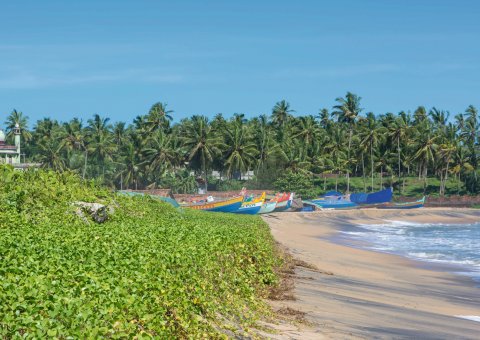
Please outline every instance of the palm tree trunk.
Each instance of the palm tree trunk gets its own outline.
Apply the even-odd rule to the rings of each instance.
[[[380,190],[384,189],[383,188],[383,166],[381,166],[380,179]]]
[[[370,145],[370,149],[371,163],[371,189],[373,192],[374,188],[374,180],[373,173],[374,169],[373,154],[373,144],[371,141]]]
[[[202,152],[202,169],[204,176],[204,185],[205,195],[207,192],[207,179],[206,166],[206,162],[204,152]]]
[[[348,153],[347,178],[347,189],[346,193],[348,194],[349,193],[350,171],[349,165],[350,159],[350,155],[351,143],[353,130],[351,126],[350,127],[349,136]]]
[[[457,183],[457,195],[459,195],[460,189],[461,176],[459,172],[458,174]]]
[[[443,177],[443,172],[444,171],[440,170],[440,182],[439,195],[442,196],[443,196],[443,181],[444,175]]]
[[[83,173],[82,179],[85,180],[86,173],[87,163],[88,153],[86,149],[85,152],[85,157],[84,157],[85,159]]]
[[[399,174],[398,177],[400,181],[401,175],[401,161],[400,144],[400,136],[397,137],[397,142],[398,158],[398,172]],[[392,173],[393,175],[393,172]]]
[[[449,156],[446,161],[447,163],[446,165],[445,176],[443,176],[442,194],[443,195],[445,195],[446,183],[448,179],[448,175],[449,165],[450,156]]]
[[[365,169],[365,159],[363,151],[362,153],[362,175],[363,179],[364,189],[365,193],[367,191],[366,186]]]

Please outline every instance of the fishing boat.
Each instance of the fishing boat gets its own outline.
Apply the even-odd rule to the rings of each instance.
[[[395,203],[394,202],[388,203],[378,207],[378,208],[383,209],[411,209],[420,208],[424,206],[425,200],[425,196],[421,199],[416,201]]]
[[[234,198],[222,201],[218,201],[204,202],[196,204],[190,204],[184,207],[199,210],[209,211],[216,212],[236,212],[242,205],[244,197],[243,196],[239,196]]]
[[[358,204],[350,201],[347,196],[325,196],[324,198],[304,201],[304,203],[308,205],[312,205],[321,209],[352,209],[358,207]]]
[[[244,214],[253,215],[259,213],[260,210],[263,204],[263,201],[255,203],[244,203],[235,211],[233,211],[233,213],[240,214]]]
[[[269,202],[264,202],[261,207],[258,213],[261,214],[265,214],[273,212],[277,204],[277,202],[273,201],[267,201]]]
[[[283,194],[281,197],[280,195],[272,200],[272,201],[276,201],[276,206],[274,210],[274,212],[277,212],[284,211],[290,208],[291,204],[293,199],[294,193],[290,193],[290,194],[283,193]]]
[[[362,205],[376,205],[391,202],[393,195],[393,190],[391,187],[386,189],[371,193],[356,193],[350,194],[349,199],[351,202]]]
[[[262,195],[256,198],[254,196],[246,197],[245,198],[243,202],[244,205],[252,203],[264,202],[266,197],[266,193],[264,192],[263,191]]]

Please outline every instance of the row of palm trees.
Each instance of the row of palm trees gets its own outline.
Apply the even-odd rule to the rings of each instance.
[[[109,119],[96,114],[85,122],[76,118],[64,123],[48,118],[40,119],[29,131],[27,116],[15,110],[7,117],[6,128],[10,139],[16,123],[20,125],[28,159],[58,171],[74,170],[84,178],[94,178],[106,184],[120,188],[135,188],[177,186],[185,191],[194,190],[195,183],[192,171],[206,183],[208,174],[214,169],[227,178],[239,178],[248,171],[253,171],[260,186],[267,186],[285,171],[291,171],[309,176],[346,176],[348,192],[351,176],[362,177],[365,191],[374,187],[374,177],[391,177],[401,183],[408,176],[417,176],[425,181],[434,176],[440,179],[439,193],[444,195],[447,179],[452,176],[465,183],[467,192],[476,193],[480,191],[479,168],[479,120],[477,108],[470,106],[463,112],[451,118],[448,112],[434,108],[428,111],[420,105],[413,113],[407,112],[376,114],[361,109],[361,97],[349,92],[343,97],[337,98],[331,111],[322,108],[317,115],[295,115],[288,102],[283,100],[275,104],[270,115],[262,115],[247,120],[243,114],[235,114],[228,119],[219,113],[211,119],[200,114],[172,124],[173,112],[163,103],[155,103],[146,115],[137,116],[129,126],[123,122],[111,123]]]

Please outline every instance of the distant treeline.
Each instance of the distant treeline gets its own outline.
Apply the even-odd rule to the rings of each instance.
[[[331,110],[324,108],[314,115],[298,115],[284,99],[275,104],[270,115],[262,115],[247,120],[243,114],[234,114],[231,118],[218,114],[211,119],[201,115],[194,115],[177,123],[172,123],[173,112],[163,103],[155,103],[147,113],[136,117],[132,123],[118,122],[111,124],[108,118],[96,114],[85,122],[76,118],[64,123],[47,118],[35,122],[32,131],[28,129],[28,117],[15,110],[7,117],[6,128],[10,139],[15,123],[21,126],[26,158],[58,171],[71,170],[88,179],[94,178],[107,185],[119,188],[174,187],[177,192],[190,192],[196,189],[197,183],[191,172],[204,179],[214,170],[229,178],[241,179],[242,172],[253,171],[260,186],[269,186],[286,171],[308,175],[337,174],[347,177],[361,177],[368,182],[379,176],[389,176],[399,179],[414,175],[424,179],[435,176],[440,180],[439,193],[443,195],[446,180],[453,176],[464,183],[467,193],[480,193],[479,148],[479,111],[473,106],[451,117],[449,112],[434,107],[429,110],[422,106],[411,112],[373,114],[361,108],[361,97],[349,92],[343,97],[338,98]]]

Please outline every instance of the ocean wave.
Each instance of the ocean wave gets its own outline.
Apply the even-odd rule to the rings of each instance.
[[[455,317],[461,318],[473,321],[480,322],[480,316],[470,315],[455,315]]]
[[[465,224],[420,223],[392,220],[382,224],[360,224],[351,230],[343,231],[344,236],[357,240],[365,241],[368,249],[401,255],[412,259],[460,266],[471,272],[480,273],[480,222]]]

